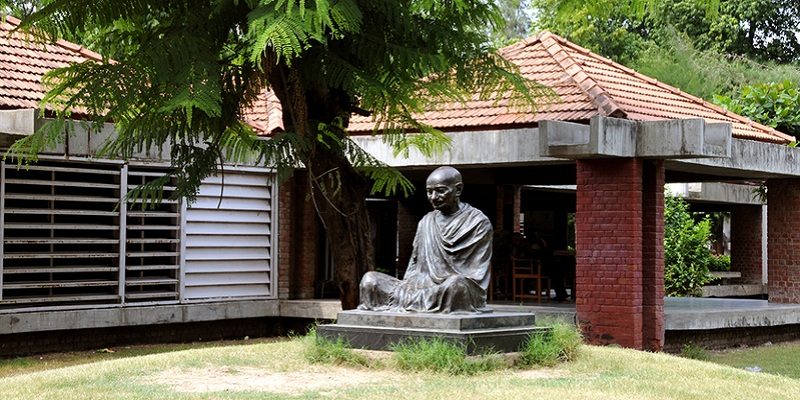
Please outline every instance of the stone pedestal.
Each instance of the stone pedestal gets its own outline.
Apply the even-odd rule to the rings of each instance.
[[[531,333],[544,331],[548,328],[534,327],[535,315],[528,313],[497,312],[481,314],[442,314],[400,313],[348,310],[339,313],[335,324],[322,325],[317,328],[317,336],[334,341],[342,337],[351,347],[378,350],[387,350],[394,344],[404,340],[427,339],[438,337],[465,345],[469,354],[478,354],[489,351],[502,352],[515,352],[523,345]]]

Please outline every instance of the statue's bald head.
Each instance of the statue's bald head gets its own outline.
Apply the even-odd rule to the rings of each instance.
[[[426,183],[434,182],[454,185],[457,184],[463,184],[462,177],[459,171],[453,167],[447,166],[442,166],[433,171],[428,177]]]
[[[436,169],[429,175],[426,181],[426,188],[427,196],[432,206],[446,214],[459,210],[459,201],[463,188],[462,178],[460,172],[452,167],[444,166]]]

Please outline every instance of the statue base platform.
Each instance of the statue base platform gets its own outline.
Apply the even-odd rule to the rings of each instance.
[[[390,350],[392,345],[402,341],[438,337],[466,346],[468,354],[478,354],[491,351],[505,353],[518,351],[531,333],[547,331],[548,328],[534,326],[535,318],[534,314],[526,313],[500,312],[452,314],[404,313],[354,310],[339,312],[336,324],[320,325],[317,329],[317,336],[334,341],[343,338],[351,347],[375,350]]]

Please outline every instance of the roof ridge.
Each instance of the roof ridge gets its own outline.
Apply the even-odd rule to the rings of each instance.
[[[627,117],[626,111],[621,107],[617,103],[609,93],[596,81],[588,74],[584,70],[569,54],[562,46],[570,42],[548,31],[544,31],[537,35],[537,40],[540,40],[545,50],[556,62],[572,79],[578,86],[593,102],[601,115],[623,118]]]
[[[693,102],[751,127],[763,130],[773,134],[784,140],[794,141],[795,138],[766,125],[761,124],[741,115],[732,112],[698,97],[667,84],[659,81],[621,64],[553,34],[554,38],[561,39],[561,43],[575,50],[590,56],[606,64],[619,69],[626,73],[669,92],[685,98]]]
[[[520,40],[510,45],[501,48],[497,51],[501,56],[505,56],[512,55],[524,49],[540,40],[544,33],[550,33],[547,31],[543,31],[538,34],[534,36],[528,37]]]
[[[80,45],[62,39],[58,39],[54,42],[46,43],[43,44],[55,44],[65,49],[79,54],[87,58],[97,61],[103,61],[103,55],[88,49]],[[16,28],[23,22],[19,19],[10,15],[6,15],[3,22],[4,22]]]

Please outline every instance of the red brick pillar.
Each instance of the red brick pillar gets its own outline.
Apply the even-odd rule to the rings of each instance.
[[[663,322],[663,162],[634,159],[602,159],[598,160],[578,160],[577,165],[576,245],[576,307],[578,319],[589,343],[614,344],[635,348],[660,349],[664,339]]]
[[[796,209],[800,201],[800,179],[768,180],[768,251],[768,293],[770,302],[779,303],[800,303],[800,228],[800,212]]]
[[[308,299],[314,297],[317,276],[317,264],[322,250],[319,245],[319,225],[313,204],[307,193],[307,180],[302,171],[297,171],[294,176],[279,185],[278,258],[278,298],[283,299]]]
[[[664,171],[662,159],[643,162],[642,218],[642,279],[643,291],[642,305],[643,343],[644,349],[655,351],[660,351],[664,343],[664,298],[665,294],[664,283]]]
[[[418,222],[418,218],[411,208],[402,202],[398,202],[397,217],[397,228],[398,234],[397,238],[398,248],[398,262],[397,269],[399,277],[402,278],[408,265],[411,255],[413,247],[413,242],[415,235]]]
[[[292,249],[294,227],[293,224],[293,209],[292,205],[294,196],[294,179],[292,178],[278,184],[278,190],[279,194],[278,203],[278,252],[277,256],[278,262],[278,299],[290,299],[290,285],[293,257],[293,247]]]
[[[741,279],[742,283],[762,284],[762,205],[739,205],[731,208],[731,270],[741,272]]]
[[[295,256],[297,261],[295,265],[295,279],[293,283],[295,299],[310,299],[315,297],[315,288],[317,281],[318,260],[322,259],[322,253],[323,249],[320,245],[320,224],[312,198],[309,194],[308,179],[304,176],[297,179],[295,206],[297,210],[295,226]]]
[[[504,217],[506,210],[505,203],[507,202],[506,189],[506,185],[495,185],[495,209],[494,230],[498,231],[502,231],[504,228]]]

